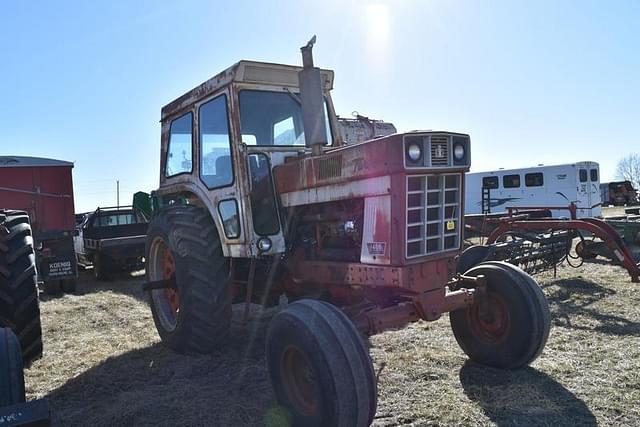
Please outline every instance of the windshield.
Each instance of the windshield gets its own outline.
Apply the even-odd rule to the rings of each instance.
[[[305,143],[301,105],[297,94],[285,92],[277,92],[250,90],[241,90],[239,95],[242,142],[248,145],[275,146],[304,146]],[[325,101],[325,120],[327,131],[327,139],[329,146],[332,142],[331,132],[328,119],[327,106]]]

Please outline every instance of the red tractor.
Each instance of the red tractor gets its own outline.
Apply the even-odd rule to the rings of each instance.
[[[303,67],[241,61],[162,108],[160,188],[153,193],[154,214],[148,230],[146,251],[147,281],[154,321],[164,344],[181,353],[206,353],[223,346],[230,324],[233,303],[259,303],[267,306],[286,305],[271,319],[265,343],[268,369],[278,402],[290,412],[294,425],[369,425],[373,419],[377,403],[376,378],[363,337],[420,320],[434,321],[449,311],[453,333],[464,352],[475,361],[492,367],[510,369],[525,366],[538,356],[546,343],[550,325],[548,304],[536,282],[519,268],[500,262],[486,262],[456,275],[456,257],[462,248],[464,176],[470,165],[470,138],[466,134],[441,131],[408,132],[346,146],[341,139],[330,94],[334,72],[313,67],[312,42],[302,48]]]

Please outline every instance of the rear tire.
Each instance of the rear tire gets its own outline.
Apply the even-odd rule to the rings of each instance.
[[[65,293],[75,293],[76,289],[77,280],[74,278],[70,278],[72,279],[66,279],[62,280],[62,288]]]
[[[24,402],[25,400],[25,390],[22,358],[20,345],[18,339],[11,329],[7,328],[0,328],[0,407],[8,406]]]
[[[96,280],[101,281],[107,281],[111,279],[112,271],[112,263],[110,259],[106,256],[98,253],[94,256],[93,263],[94,276]]]
[[[454,335],[461,348],[473,361],[496,368],[507,369],[516,369],[530,364],[542,351],[546,343],[550,329],[550,314],[547,301],[536,281],[519,268],[505,262],[491,261],[476,266],[463,274],[467,276],[485,275],[487,282],[487,293],[473,305],[450,313],[450,321]]]
[[[62,293],[62,281],[58,279],[50,279],[52,280],[47,280],[43,282],[43,288],[44,292],[48,295],[58,295]]]
[[[267,333],[266,346],[267,365],[274,390],[278,401],[290,413],[294,426],[369,426],[376,412],[377,401],[376,378],[368,352],[358,331],[344,313],[330,303],[314,300],[304,299],[291,304],[272,319]]]
[[[151,221],[147,232],[146,255],[146,273],[148,281],[154,281],[175,278],[176,289],[159,289],[150,291],[150,303],[155,324],[163,343],[175,351],[182,353],[211,353],[228,334],[232,314],[228,280],[228,264],[224,256],[215,225],[209,213],[204,209],[191,205],[171,207],[159,212]]]
[[[42,353],[42,338],[34,249],[28,215],[24,212],[20,211],[0,210],[0,327],[10,327],[17,336],[22,349],[23,365],[29,366],[32,361],[40,357]]]

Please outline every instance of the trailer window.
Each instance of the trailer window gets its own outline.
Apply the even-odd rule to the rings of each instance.
[[[190,173],[192,170],[192,124],[193,118],[192,113],[187,113],[171,122],[169,139],[165,169],[165,176],[168,177],[177,175],[183,173]]]
[[[579,172],[579,178],[580,182],[587,182],[588,177],[587,170],[585,169],[580,169]]]
[[[544,185],[543,174],[541,173],[527,173],[529,174],[525,174],[525,185],[528,187],[539,187]]]
[[[503,178],[503,187],[506,188],[516,188],[520,187],[520,176],[516,174],[517,175],[505,175]]]
[[[596,169],[591,169],[590,172],[590,180],[593,182],[597,182],[598,180],[598,170]]]
[[[221,95],[202,105],[199,110],[200,163],[200,176],[209,189],[230,185],[233,181],[233,169],[231,155],[231,141],[229,132],[226,96]]]
[[[482,182],[482,184],[483,188],[496,189],[499,187],[499,181],[498,177],[494,176],[491,176],[487,177],[483,177]]]

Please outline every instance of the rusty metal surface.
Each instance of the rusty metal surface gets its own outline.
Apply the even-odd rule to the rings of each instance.
[[[353,118],[348,118],[338,117],[338,129],[346,145],[360,143],[377,138],[390,135],[397,133],[395,126],[391,123],[380,120],[371,119],[367,117],[358,114]]]
[[[389,307],[368,307],[352,316],[352,320],[359,331],[366,335],[373,335],[388,329],[401,327],[409,323],[420,320],[433,321],[439,319],[443,313],[466,308],[474,303],[486,293],[486,280],[483,276],[473,277],[458,276],[448,283],[449,286],[430,290],[412,296],[409,301],[401,302]]]
[[[417,264],[396,267],[392,266],[383,266],[354,263],[300,260],[295,262],[293,273],[293,280],[300,284],[308,284],[324,286],[336,285],[343,286],[356,286],[397,288],[416,293],[442,288],[454,274],[455,266],[454,255],[450,255],[443,258]]]
[[[274,175],[278,192],[282,194],[300,190],[336,184],[342,184],[367,178],[392,174],[403,170],[403,159],[402,140],[400,135],[394,135],[365,143],[346,146],[327,151],[323,157],[303,157],[274,168]],[[336,174],[322,174],[322,165],[332,158],[341,164]]]
[[[368,197],[365,199],[364,214],[364,227],[361,248],[360,262],[368,264],[383,264],[387,265],[391,264],[391,195],[374,197]]]
[[[286,207],[306,205],[316,203],[323,203],[350,199],[389,194],[391,192],[390,185],[390,177],[386,176],[380,176],[378,177],[368,178],[352,182],[347,185],[343,184],[337,184],[295,191],[288,193],[280,194],[282,205]]]

